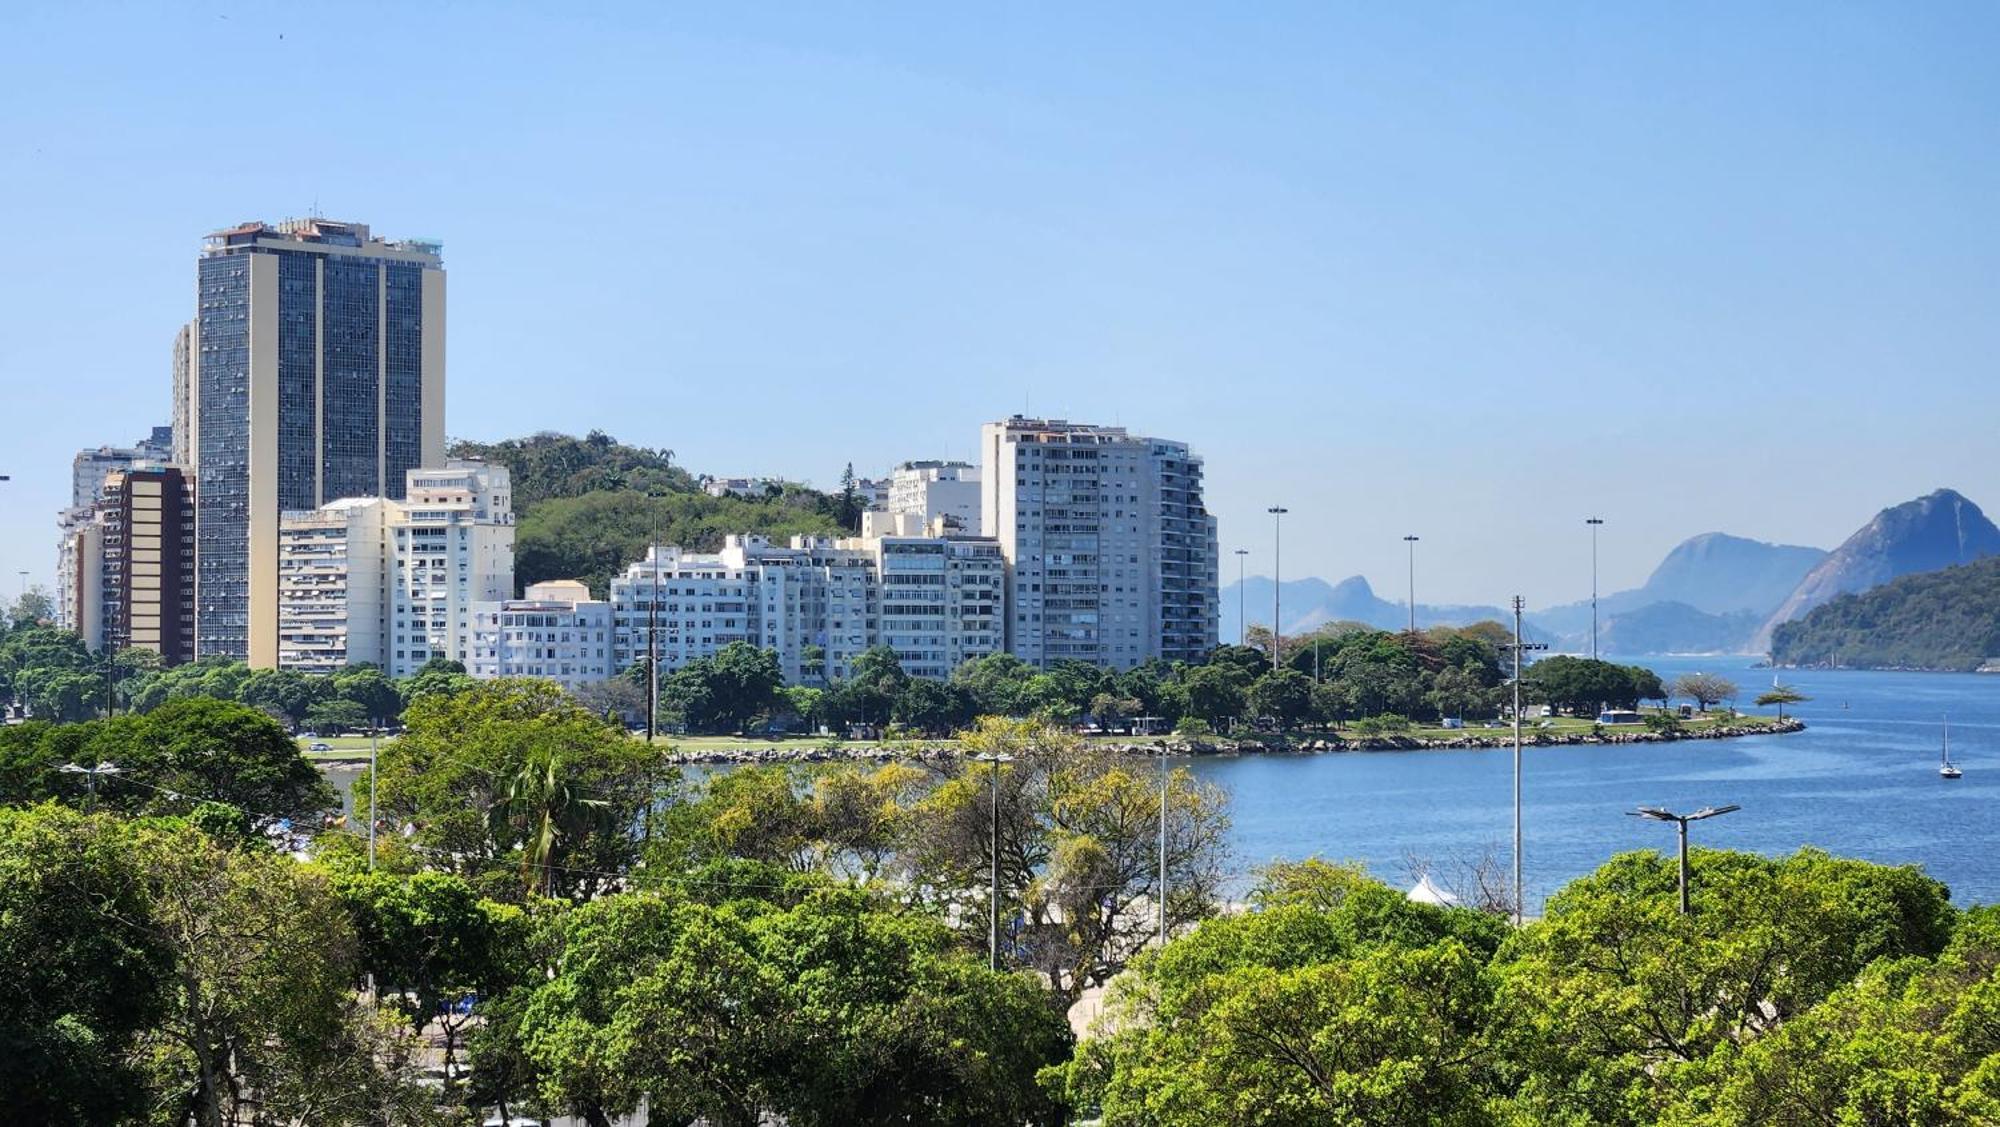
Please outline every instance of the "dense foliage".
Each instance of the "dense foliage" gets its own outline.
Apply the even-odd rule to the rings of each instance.
[[[1778,665],[1971,671],[2000,653],[2000,557],[1990,557],[1970,564],[1904,576],[1863,593],[1842,596],[1819,606],[1800,619],[1779,625],[1773,632],[1771,658]]]
[[[1953,910],[1943,887],[1917,870],[1836,859],[1810,850],[1781,859],[1696,850],[1692,914],[1678,913],[1675,863],[1654,853],[1622,854],[1559,892],[1525,928],[1491,912],[1417,904],[1356,868],[1312,860],[1271,866],[1238,911],[1223,911],[1227,796],[1193,777],[1035,720],[982,719],[963,742],[985,757],[729,769],[684,780],[622,731],[547,683],[500,681],[417,695],[381,762],[382,833],[372,868],[358,827],[321,832],[306,862],[271,849],[261,831],[286,809],[303,814],[328,800],[276,722],[243,703],[189,699],[106,720],[0,728],[0,1099],[15,1119],[56,1124],[465,1124],[487,1116],[572,1114],[597,1127],[647,1101],[656,1122],[839,1124],[1562,1124],[1978,1124],[2000,1112],[2000,915]],[[50,766],[102,753],[133,769],[88,791]],[[1251,675],[1251,661],[1227,652],[1209,666],[1283,701],[1293,669]],[[1093,986],[1107,989],[1106,1007],[1078,1044],[1064,1015]],[[958,684],[967,695],[1020,691],[1003,668]],[[1357,669],[1395,660],[1375,638],[1342,659]],[[868,685],[894,695],[894,668],[873,662]],[[1166,897],[1156,850],[1167,824]]]
[[[642,556],[649,544],[671,544],[697,551],[714,551],[729,533],[756,533],[782,540],[794,535],[838,535],[855,522],[844,519],[842,498],[791,484],[779,485],[768,497],[708,497],[691,474],[673,464],[673,451],[626,446],[599,430],[582,438],[548,432],[494,443],[459,441],[452,446],[452,456],[482,459],[508,468],[517,521],[515,575],[519,587],[550,579],[581,579],[600,598],[606,597],[610,579]]]

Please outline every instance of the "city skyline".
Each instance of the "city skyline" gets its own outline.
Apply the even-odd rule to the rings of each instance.
[[[1173,435],[1202,452],[1223,553],[1248,547],[1251,573],[1271,574],[1267,506],[1286,505],[1284,575],[1363,576],[1390,599],[1404,590],[1405,534],[1416,534],[1419,602],[1498,603],[1518,589],[1536,606],[1583,598],[1590,583],[1585,515],[1603,515],[1601,589],[1634,587],[1680,538],[1709,530],[1829,548],[1877,509],[1943,485],[2000,505],[2000,476],[1981,452],[1991,422],[1995,232],[1973,218],[1998,181],[1995,154],[1970,142],[1992,125],[1996,80],[1971,45],[1991,39],[1993,13],[1943,7],[1918,12],[1738,13],[1669,26],[1629,13],[1460,14],[1448,25],[1386,14],[1307,15],[1260,25],[1168,12],[1155,29],[1082,14],[1030,27],[932,15],[900,21],[702,14],[549,24],[523,11],[445,36],[399,94],[319,84],[295,110],[326,127],[263,137],[258,161],[218,161],[194,139],[222,108],[258,120],[252,92],[282,73],[339,74],[349,55],[284,31],[307,18],[240,11],[208,23],[137,11],[111,29],[65,12],[10,13],[5,62],[21,171],[0,189],[32,271],[0,281],[7,399],[28,420],[0,464],[0,567],[54,589],[51,526],[77,449],[127,442],[168,417],[172,336],[195,306],[185,267],[202,233],[253,217],[309,212],[366,219],[385,234],[441,238],[453,273],[451,434],[479,438],[597,427],[712,474],[770,473],[831,486],[843,463],[871,476],[904,459],[977,458],[966,434],[1017,411]],[[531,57],[550,59],[547,99],[523,111],[505,76]],[[173,60],[209,47],[246,49],[231,73],[189,74]],[[429,41],[432,16],[383,12],[382,38]],[[398,126],[393,109],[412,93],[438,102],[438,121]],[[137,157],[157,169],[140,196],[122,174]]]

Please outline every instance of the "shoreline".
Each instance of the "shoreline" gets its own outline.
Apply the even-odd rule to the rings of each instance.
[[[1172,754],[1195,756],[1289,755],[1507,749],[1513,746],[1511,732],[1496,734],[1478,734],[1437,738],[1414,736],[1382,736],[1350,739],[1330,733],[1307,738],[1229,739],[1190,740],[1176,737],[1136,738],[1105,745],[1116,754],[1153,755],[1164,745]],[[948,761],[961,755],[952,742],[921,742],[830,744],[807,747],[745,747],[667,752],[666,762],[683,765],[774,765],[831,762]],[[1751,724],[1720,724],[1697,731],[1666,733],[1648,730],[1556,733],[1539,730],[1523,730],[1522,747],[1646,744],[1725,739],[1803,731],[1807,725],[1795,716]]]

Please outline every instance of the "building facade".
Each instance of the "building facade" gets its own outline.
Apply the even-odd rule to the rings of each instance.
[[[965,462],[927,460],[901,463],[888,478],[886,512],[916,516],[927,528],[942,518],[946,532],[976,537],[982,534],[981,496],[978,467]]]
[[[79,551],[79,534],[100,518],[98,503],[103,499],[106,482],[112,474],[133,469],[162,467],[171,464],[176,441],[169,427],[153,427],[148,437],[129,447],[104,446],[79,452],[72,460],[72,491],[69,505],[58,514],[58,538],[55,597],[57,625],[95,639],[97,631],[85,631],[75,612],[84,597],[97,597],[80,583],[79,570],[87,568],[95,574],[99,561],[86,559]],[[94,547],[100,544],[101,536],[86,537]]]
[[[407,472],[403,500],[348,498],[311,510],[285,514],[280,523],[277,569],[278,580],[279,666],[309,672],[331,672],[356,664],[376,664],[392,677],[409,676],[434,657],[467,662],[475,603],[502,601],[512,594],[514,528],[508,472],[502,467],[463,462]]]
[[[1200,460],[1184,444],[1135,436],[1120,428],[1017,416],[982,427],[982,527],[999,542],[1007,566],[1007,650],[1033,665],[1046,666],[1062,660],[1079,660],[1114,669],[1129,668],[1153,658],[1197,660],[1214,646],[1217,629],[1215,524],[1203,504]]]
[[[360,663],[386,667],[388,627],[389,537],[395,503],[378,498],[353,498],[336,501],[314,510],[286,513],[280,523],[278,575],[279,605],[279,667],[314,674],[330,674]]]
[[[109,653],[129,648],[156,652],[167,666],[192,660],[194,640],[194,505],[190,485],[180,468],[168,466],[113,472],[106,480],[100,508],[103,512],[101,647]]]
[[[472,635],[466,663],[469,674],[477,678],[532,677],[552,680],[571,690],[606,680],[615,675],[611,603],[591,598],[587,587],[581,582],[562,579],[528,586],[522,599],[477,602],[472,608]]]
[[[240,658],[259,668],[277,665],[279,648],[277,559],[280,515],[351,497],[401,498],[408,470],[442,463],[444,442],[444,276],[437,244],[375,239],[365,225],[313,218],[277,224],[247,223],[210,235],[197,267],[197,316],[187,332],[188,369],[180,412],[191,419],[193,433],[185,444],[197,479],[197,654]]]
[[[385,667],[394,678],[412,674],[434,657],[464,662],[470,645],[472,605],[505,599],[513,594],[515,532],[509,473],[504,467],[470,462],[455,462],[443,468],[411,470],[407,475],[407,489],[391,530],[390,631]]]
[[[1003,650],[1005,638],[1005,569],[998,543],[991,539],[919,534],[841,540],[840,547],[868,555],[875,592],[872,634],[876,643],[894,649],[903,670],[912,676],[945,681],[964,663]]]

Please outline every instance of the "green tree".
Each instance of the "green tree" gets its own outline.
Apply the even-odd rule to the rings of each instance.
[[[893,722],[925,735],[942,736],[970,722],[973,712],[971,695],[959,687],[927,679],[911,678],[893,703],[890,714]]]
[[[1251,674],[1229,664],[1215,663],[1191,670],[1183,681],[1186,714],[1218,728],[1224,727],[1241,715],[1246,707],[1247,691],[1251,683]]]
[[[985,718],[959,739],[966,752],[1011,756],[999,773],[998,821],[1001,904],[1007,937],[1003,959],[1041,972],[1064,1009],[1088,988],[1105,982],[1157,936],[1154,903],[1160,893],[1158,839],[1161,810],[1160,782],[1153,764],[1088,744],[1066,730],[1028,722]],[[959,760],[950,778],[928,793],[911,813],[912,839],[904,851],[912,885],[973,937],[985,938],[992,831],[996,816],[991,773],[981,763]],[[1166,922],[1172,931],[1211,915],[1224,870],[1228,821],[1226,795],[1182,770],[1171,773],[1168,802]]]
[[[431,658],[414,674],[396,684],[405,709],[419,700],[431,695],[452,695],[469,691],[476,683],[467,673],[462,663],[443,658]]]
[[[1680,676],[1674,683],[1673,693],[1696,701],[1701,711],[1705,713],[1710,705],[1734,699],[1739,688],[1732,680],[1716,675],[1701,673],[1692,673]]]
[[[379,727],[392,724],[401,713],[403,702],[394,682],[380,669],[371,665],[350,667],[331,676],[330,684],[333,695],[361,707],[368,724]]]
[[[367,727],[369,720],[367,709],[357,702],[346,699],[329,699],[312,704],[303,716],[304,725],[311,730],[323,734],[338,734],[356,731]]]
[[[1544,920],[1521,931],[1501,955],[1496,1031],[1511,1073],[1507,1113],[1522,1121],[1635,1124],[1656,1122],[1683,1083],[1682,1074],[1714,1053],[1764,1035],[1805,1012],[1876,959],[1934,955],[1946,943],[1952,918],[1944,887],[1916,870],[1839,860],[1808,850],[1783,859],[1697,850],[1692,914],[1677,911],[1675,863],[1654,853],[1625,853],[1550,898]]]
[[[1791,687],[1781,685],[1774,681],[1771,689],[1758,695],[1753,702],[1760,707],[1777,706],[1779,719],[1783,720],[1785,706],[1810,701],[1810,697]]]
[[[1245,706],[1250,714],[1260,718],[1271,718],[1281,730],[1295,728],[1311,715],[1313,684],[1309,677],[1292,669],[1282,669],[1275,672],[1267,672],[1250,687],[1245,699]]]
[[[173,967],[172,952],[152,930],[131,925],[148,914],[144,869],[125,830],[109,816],[89,817],[51,804],[31,809],[0,809],[0,965],[9,968],[0,983],[0,1091],[6,1093],[9,1117],[24,1122],[77,1125],[138,1120],[150,1091],[133,1058],[142,1037],[164,1014]]]
[[[405,733],[382,747],[377,801],[389,820],[414,826],[412,842],[438,868],[464,876],[489,896],[519,896],[523,884],[536,884],[555,896],[589,896],[614,884],[639,855],[636,831],[643,814],[670,781],[645,745],[586,709],[550,682],[528,679],[481,681],[463,693],[420,696],[405,714]]]

